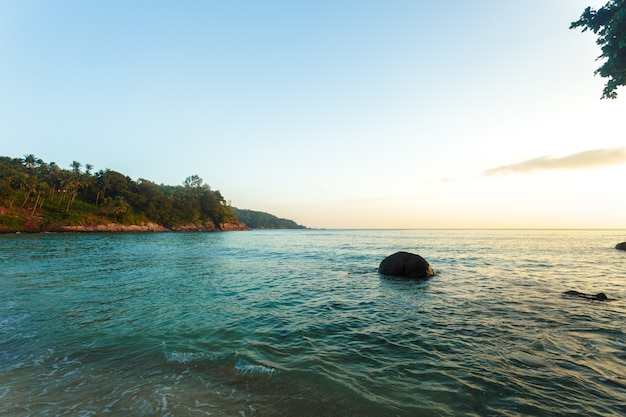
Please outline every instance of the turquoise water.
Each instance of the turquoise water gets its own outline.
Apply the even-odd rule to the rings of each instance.
[[[613,249],[616,243],[626,240],[626,231],[328,230],[205,233],[0,235],[0,416],[430,416],[613,416],[626,414],[626,252]],[[387,279],[376,274],[382,258],[400,249],[422,254],[438,273],[426,283]],[[604,292],[614,301],[600,302],[562,296],[561,292],[572,289],[591,293]]]

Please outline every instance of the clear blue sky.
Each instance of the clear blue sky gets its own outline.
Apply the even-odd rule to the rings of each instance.
[[[620,89],[618,100],[600,100],[604,79],[593,75],[600,52],[593,34],[568,29],[587,6],[600,7],[605,1],[566,0],[484,1],[78,1],[1,0],[0,5],[0,155],[15,157],[31,154],[66,168],[74,160],[163,184],[180,185],[187,176],[197,174],[237,207],[265,211],[314,227],[626,227],[624,181],[626,177],[626,90]]]

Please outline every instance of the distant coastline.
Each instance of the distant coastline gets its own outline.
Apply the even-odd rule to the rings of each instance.
[[[261,229],[299,229],[306,228],[291,220],[279,218],[268,213],[235,208],[230,205],[218,190],[214,190],[197,175],[188,176],[180,186],[160,185],[145,179],[133,180],[124,174],[108,169],[93,172],[93,165],[73,161],[69,169],[62,169],[53,162],[47,163],[31,154],[20,158],[0,157],[0,233],[77,232],[143,232],[198,231],[204,232]]]

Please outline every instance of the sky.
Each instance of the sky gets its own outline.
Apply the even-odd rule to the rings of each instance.
[[[29,154],[69,169],[72,160],[162,184],[181,185],[187,176],[198,175],[236,207],[268,212],[312,228],[626,228],[624,181],[626,177],[626,88],[619,88],[616,100],[600,100],[606,79],[594,75],[600,53],[594,33],[568,29],[588,5],[599,9],[605,1],[577,0],[465,0],[163,1],[0,0],[0,156],[19,157]]]

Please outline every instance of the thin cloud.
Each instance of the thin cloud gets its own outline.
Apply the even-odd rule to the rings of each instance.
[[[550,156],[544,156],[513,164],[490,169],[483,172],[483,175],[490,176],[501,174],[516,173],[526,173],[538,170],[567,169],[581,169],[626,163],[626,147],[590,150],[565,156],[560,158],[554,158]]]

